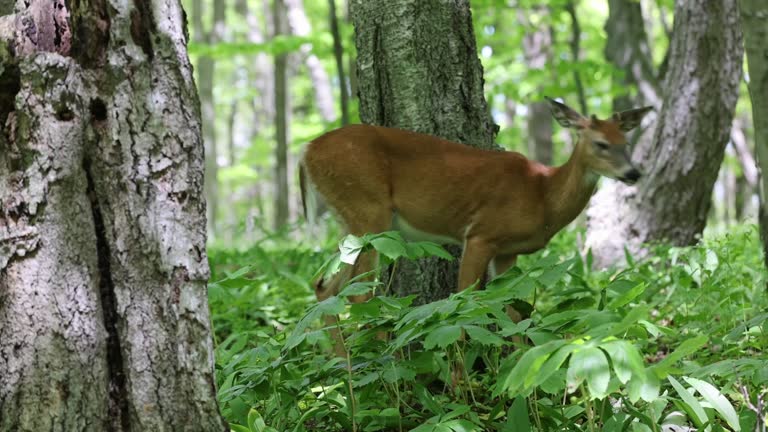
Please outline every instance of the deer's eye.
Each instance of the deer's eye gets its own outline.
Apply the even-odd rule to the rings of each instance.
[[[609,148],[609,144],[605,142],[601,141],[596,141],[594,142],[597,147],[602,150],[606,150]]]

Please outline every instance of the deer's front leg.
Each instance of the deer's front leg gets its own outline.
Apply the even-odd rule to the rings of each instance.
[[[497,277],[506,272],[508,269],[516,264],[517,254],[501,254],[503,255],[498,255],[493,258],[492,272],[492,277]]]
[[[492,245],[481,239],[475,238],[470,238],[465,240],[464,248],[461,260],[459,275],[458,291],[462,291],[476,282],[484,277],[490,261],[495,254],[495,249]]]

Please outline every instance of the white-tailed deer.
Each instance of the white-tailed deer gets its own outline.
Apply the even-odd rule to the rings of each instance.
[[[631,163],[625,133],[639,125],[642,117],[652,109],[648,107],[616,113],[609,119],[587,118],[562,103],[547,98],[554,117],[561,126],[576,129],[579,139],[569,160],[560,167],[549,167],[528,159],[519,153],[482,150],[432,136],[397,129],[367,125],[351,125],[328,132],[308,144],[300,164],[302,196],[305,206],[312,203],[309,196],[316,193],[337,216],[347,232],[356,235],[399,229],[407,238],[463,245],[457,290],[463,290],[483,278],[491,263],[492,274],[499,275],[515,263],[517,255],[530,253],[543,248],[556,233],[576,218],[590,200],[600,174],[633,185],[641,176]],[[348,279],[373,269],[377,259],[374,251],[360,256],[353,267],[315,285],[317,298],[321,301],[337,293]],[[367,296],[349,299],[354,302],[366,300]]]

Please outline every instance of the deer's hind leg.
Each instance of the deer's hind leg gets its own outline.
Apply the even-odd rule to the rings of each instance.
[[[391,228],[392,214],[390,207],[380,204],[387,201],[383,200],[378,203],[372,203],[368,206],[358,206],[353,209],[338,211],[348,233],[358,236],[368,233],[376,233],[385,231]],[[378,263],[378,254],[373,250],[360,254],[353,265],[344,267],[328,280],[321,280],[315,285],[316,295],[319,302],[339,293],[347,282],[363,274],[369,273],[360,281],[371,281],[375,277],[373,273]],[[338,327],[338,316],[326,316],[325,321],[334,342],[334,350],[336,354],[343,357],[347,356],[347,349]],[[349,296],[350,302],[355,303],[365,302],[372,297],[372,292],[361,295]]]

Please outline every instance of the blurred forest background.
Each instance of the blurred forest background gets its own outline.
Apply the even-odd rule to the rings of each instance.
[[[209,237],[213,243],[244,247],[276,230],[288,230],[298,220],[301,206],[294,169],[303,144],[324,132],[347,123],[360,123],[354,35],[347,1],[185,0],[191,36],[189,51],[195,65],[203,115],[207,166],[206,194],[209,205]],[[572,145],[570,132],[555,126],[542,97],[559,97],[583,112],[605,117],[618,110],[642,103],[661,109],[664,96],[662,83],[669,66],[674,0],[528,1],[475,0],[471,2],[474,30],[485,79],[485,96],[494,122],[500,127],[495,143],[550,165],[566,161]],[[756,220],[758,171],[755,163],[750,101],[745,68],[739,79],[737,102],[722,164],[715,164],[716,178],[712,192],[712,208],[707,214],[708,228],[721,231],[731,224]],[[653,152],[644,157],[663,159]],[[577,223],[586,224],[584,216]]]

